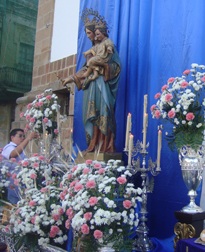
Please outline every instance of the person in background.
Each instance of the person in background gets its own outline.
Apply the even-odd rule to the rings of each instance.
[[[29,133],[27,137],[25,137],[24,129],[16,128],[12,130],[11,129],[10,136],[10,143],[9,143],[4,147],[2,152],[2,156],[7,159],[14,158],[16,158],[17,161],[20,160],[24,159],[26,156],[24,152],[24,150],[28,144],[31,140],[38,137],[38,133],[34,132]]]
[[[1,154],[4,159],[8,160],[12,158],[15,158],[17,162],[18,161],[25,159],[26,157],[24,150],[30,141],[36,138],[38,138],[38,133],[36,132],[30,132],[26,137],[24,131],[24,130],[20,128],[16,128],[10,131],[10,141],[3,149]],[[8,187],[7,192],[7,199],[11,204],[15,204],[17,203],[19,199],[18,192],[18,187],[12,184],[14,184],[11,177],[10,180],[12,185]],[[11,172],[15,169],[16,163],[11,163],[8,163]]]

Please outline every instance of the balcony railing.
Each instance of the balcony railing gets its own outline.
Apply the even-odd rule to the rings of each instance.
[[[7,91],[7,92],[18,93],[23,93],[28,91],[31,89],[32,77],[32,72],[25,71],[16,69],[16,68],[7,67],[4,67],[0,68],[0,90],[3,89]]]

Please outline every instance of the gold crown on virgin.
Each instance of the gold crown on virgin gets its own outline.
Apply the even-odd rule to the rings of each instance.
[[[99,14],[98,11],[96,11],[91,8],[90,9],[86,8],[83,12],[81,18],[83,21],[85,27],[92,26],[92,25],[96,27],[94,28],[99,28],[108,29],[107,22],[106,22],[104,17]],[[93,18],[89,18],[89,16],[93,16]]]

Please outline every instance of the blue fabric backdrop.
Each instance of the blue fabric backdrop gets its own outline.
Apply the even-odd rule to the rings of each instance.
[[[205,7],[205,0],[130,0],[80,0],[80,17],[84,8],[92,8],[104,16],[109,25],[110,37],[114,42],[117,47],[122,63],[122,68],[117,100],[116,107],[117,134],[116,143],[117,151],[122,152],[125,144],[125,136],[126,118],[129,111],[132,115],[132,130],[135,139],[142,140],[142,126],[143,98],[144,94],[148,94],[148,107],[155,103],[154,96],[169,77],[181,75],[182,71],[190,67],[191,63],[205,64],[205,31],[204,33],[205,21],[204,15]],[[176,220],[174,216],[174,212],[180,210],[189,200],[187,194],[187,190],[183,182],[178,161],[178,154],[169,149],[165,140],[163,140],[162,157],[161,167],[162,171],[155,179],[155,183],[154,192],[149,195],[148,202],[150,236],[161,238],[165,238],[173,235],[173,230]],[[82,120],[82,103],[83,91],[76,92],[75,101],[74,130],[74,140],[79,146],[81,150],[86,149],[85,135]],[[151,114],[149,112],[148,140],[150,144],[149,150],[149,155],[152,159],[156,159],[157,145],[157,126],[159,122],[151,118]],[[91,42],[86,38],[82,21],[80,21],[79,26],[77,70],[84,64],[84,58],[82,53],[91,47]]]

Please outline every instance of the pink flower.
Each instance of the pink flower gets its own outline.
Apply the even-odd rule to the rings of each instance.
[[[125,184],[127,181],[128,180],[124,177],[118,177],[117,180],[118,183],[121,184]]]
[[[60,199],[63,200],[64,200],[67,193],[63,191],[63,192],[60,193]]]
[[[84,234],[89,234],[89,230],[90,232],[89,227],[87,224],[83,224],[81,227],[81,232]]]
[[[188,86],[188,82],[187,81],[183,81],[181,84],[181,88],[186,88]]]
[[[175,111],[171,110],[168,112],[168,117],[170,118],[174,118],[176,114]]]
[[[38,101],[38,106],[41,107],[43,106],[43,102],[41,100],[39,103]]]
[[[60,219],[60,215],[58,214],[53,214],[52,216],[53,220],[58,221]]]
[[[99,163],[95,163],[97,164],[94,164],[94,168],[97,169],[99,169],[103,166]]]
[[[56,136],[59,132],[59,130],[58,129],[54,129],[54,134],[56,134]]]
[[[156,109],[156,105],[154,103],[150,108],[151,112],[152,112]]]
[[[37,153],[33,153],[32,156],[34,157],[38,157],[40,155]]]
[[[73,218],[74,214],[73,210],[71,209],[73,208],[69,208],[68,210],[67,208],[66,215],[67,215],[69,220],[71,220]]]
[[[161,93],[156,93],[158,94],[155,94],[154,98],[157,99],[159,99],[161,97]]]
[[[88,165],[92,164],[93,161],[91,160],[87,160],[85,161],[86,165]]]
[[[18,179],[14,179],[14,185],[18,186],[19,184],[19,180]]]
[[[46,159],[45,158],[44,156],[39,156],[38,159],[42,161]]]
[[[124,200],[123,203],[124,208],[128,209],[132,206],[132,202],[129,200]]]
[[[59,208],[58,211],[58,212],[61,216],[64,212],[63,208]]]
[[[68,174],[67,177],[68,180],[71,180],[73,176],[72,174]]]
[[[35,168],[39,168],[39,163],[38,162],[34,162],[32,166]]]
[[[86,168],[83,169],[83,174],[88,174],[90,171],[90,169],[86,167]]]
[[[174,77],[170,77],[167,82],[169,83],[173,83],[175,79]]]
[[[38,176],[34,173],[30,174],[30,176],[31,179],[36,179],[37,177]]]
[[[74,191],[77,192],[83,189],[84,188],[82,184],[80,183],[76,183],[75,188],[74,186]]]
[[[43,120],[44,123],[47,123],[48,122],[48,118],[45,117]]]
[[[72,169],[71,171],[74,172],[77,168],[76,164]]]
[[[34,206],[36,205],[36,202],[32,200],[29,202],[29,206],[33,207]]]
[[[91,219],[92,217],[92,212],[88,212],[84,214],[84,217],[87,221]]]
[[[21,118],[25,115],[24,114],[22,111],[20,114],[20,118]]]
[[[94,233],[94,235],[95,239],[99,239],[103,237],[103,233],[99,230],[95,230]]]
[[[89,201],[87,202],[91,205],[89,206],[93,206],[96,205],[98,201],[97,197],[90,197]]]
[[[86,183],[86,188],[90,188],[89,189],[97,187],[96,186],[96,184],[94,180],[91,180]]]
[[[17,174],[15,173],[13,173],[11,177],[13,178],[11,179],[16,179],[17,178]]]
[[[161,117],[161,112],[158,110],[156,110],[154,114],[155,118],[158,119]]]
[[[169,93],[165,95],[165,100],[166,102],[170,102],[171,101],[173,97],[172,94]]]
[[[71,226],[70,221],[71,220],[66,220],[65,225],[66,229],[70,229],[70,224]]]
[[[31,219],[31,223],[34,224],[35,224],[36,216],[32,216]]]
[[[27,161],[23,161],[22,164],[23,167],[27,167],[29,164],[29,162]]]
[[[11,158],[10,161],[12,162],[16,162],[16,158]]]
[[[74,187],[77,182],[78,181],[72,181],[69,186],[70,188]]]
[[[166,84],[162,86],[161,90],[162,92],[166,90],[167,88],[168,90],[168,85]]]
[[[42,187],[40,191],[43,193],[46,193],[48,190],[48,188],[44,187],[43,188]]]
[[[205,82],[205,77],[204,75],[201,79],[201,81]]]
[[[26,120],[29,121],[31,117],[29,116],[31,115],[26,115]]]
[[[32,123],[36,122],[35,121],[35,118],[33,116],[32,119],[31,117],[29,121]]]
[[[190,112],[186,114],[186,120],[188,121],[192,121],[195,117],[193,113],[191,112]]]
[[[58,234],[60,230],[58,226],[52,226],[50,230],[49,236],[52,238],[53,238]]]
[[[27,105],[27,109],[31,109],[32,107],[32,103],[30,103]]]
[[[52,96],[51,95],[47,95],[46,98],[47,100],[51,100]]]
[[[184,75],[188,75],[190,72],[190,70],[188,69],[183,72]]]
[[[104,168],[100,168],[98,171],[99,174],[104,174],[105,173],[105,169]]]

